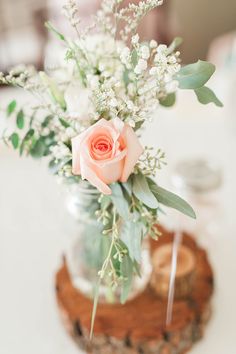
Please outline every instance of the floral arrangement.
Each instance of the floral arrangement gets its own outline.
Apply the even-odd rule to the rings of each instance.
[[[10,128],[5,131],[3,139],[8,144],[19,150],[20,155],[25,154],[37,158],[49,158],[49,167],[53,173],[69,183],[79,184],[83,180],[87,180],[89,184],[100,191],[99,206],[94,215],[103,226],[102,236],[109,241],[109,248],[98,275],[99,282],[106,280],[111,288],[121,287],[121,303],[125,302],[129,293],[133,275],[139,272],[139,267],[142,242],[146,234],[155,239],[159,236],[157,224],[162,205],[176,209],[195,219],[195,213],[189,204],[174,194],[160,187],[153,178],[165,163],[165,154],[160,149],[155,151],[150,147],[142,147],[138,135],[146,123],[150,121],[159,106],[171,107],[175,102],[177,90],[182,89],[192,89],[201,103],[206,104],[212,102],[218,106],[222,105],[213,92],[205,85],[216,69],[213,64],[201,61],[181,67],[180,52],[176,49],[181,43],[181,39],[177,38],[168,46],[155,41],[141,42],[137,30],[139,23],[148,12],[162,4],[163,0],[148,0],[122,7],[122,0],[103,0],[92,25],[81,31],[79,25],[78,9],[74,0],[68,0],[64,7],[64,11],[77,36],[73,39],[68,38],[55,29],[51,23],[45,24],[61,41],[65,55],[65,60],[61,65],[45,72],[36,72],[33,68],[21,66],[13,69],[6,75],[0,74],[0,82],[21,87],[31,92],[38,101],[30,107],[19,108],[15,100],[10,102],[6,110],[7,117],[15,117],[16,127],[14,131]]]

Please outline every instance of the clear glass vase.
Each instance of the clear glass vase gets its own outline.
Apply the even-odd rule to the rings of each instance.
[[[103,227],[102,223],[98,222],[95,213],[99,208],[99,198],[100,194],[98,190],[94,188],[88,183],[84,181],[83,182],[69,186],[66,198],[66,205],[69,212],[73,217],[75,224],[74,234],[70,241],[66,250],[66,262],[73,285],[81,292],[88,297],[93,298],[95,287],[98,281],[98,273],[102,266],[108,251],[110,243],[109,237],[102,234]],[[144,290],[149,280],[151,269],[148,243],[144,242],[142,251],[141,272],[142,276],[134,276],[130,293],[128,299],[132,298]],[[119,285],[115,290],[111,291],[110,279],[104,278],[99,288],[99,302],[119,302],[120,298],[120,290]]]

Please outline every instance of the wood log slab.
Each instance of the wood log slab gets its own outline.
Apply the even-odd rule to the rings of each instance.
[[[73,287],[65,261],[56,276],[56,297],[65,327],[81,349],[88,353],[99,354],[184,354],[191,348],[193,344],[203,336],[204,328],[210,317],[211,310],[210,302],[213,291],[213,273],[205,251],[199,247],[191,236],[184,234],[183,243],[193,251],[196,257],[196,274],[192,292],[186,299],[175,300],[173,308],[173,317],[171,325],[166,326],[166,318],[167,300],[157,296],[154,290],[149,285],[140,295],[124,304],[99,304],[97,310],[93,340],[89,342],[89,335],[93,302]],[[158,241],[151,241],[151,250],[173,241],[173,234],[162,229],[163,234]]]

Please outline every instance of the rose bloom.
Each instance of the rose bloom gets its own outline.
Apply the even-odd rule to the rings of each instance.
[[[135,133],[131,127],[123,122],[118,117],[110,121],[101,118],[98,122],[76,137],[72,139],[72,173],[75,175],[81,175],[83,179],[87,180],[100,191],[104,194],[111,194],[111,190],[108,185],[116,181],[126,182],[132,172],[135,165],[143,150]]]

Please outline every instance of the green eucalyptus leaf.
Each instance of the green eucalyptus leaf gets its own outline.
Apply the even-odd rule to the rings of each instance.
[[[69,158],[65,158],[59,161],[52,160],[49,162],[49,166],[48,166],[51,173],[53,174],[57,174],[64,166],[70,162],[71,162],[71,157],[67,157]]]
[[[128,180],[128,181],[121,184],[124,189],[125,189],[129,196],[133,195],[132,194],[132,182],[130,177]]]
[[[63,127],[67,128],[71,126],[70,125],[65,119],[61,118],[59,118],[59,120]]]
[[[31,140],[34,135],[34,129],[29,129],[31,130],[28,130],[21,143],[20,148],[20,155],[22,155],[26,144]]]
[[[50,122],[53,118],[53,116],[52,115],[48,115],[48,117],[47,115],[42,123],[42,127],[44,128],[47,127]]]
[[[135,123],[135,128],[134,129],[135,131],[139,130],[142,126],[144,124],[145,120],[141,120],[143,121],[139,121]]]
[[[102,193],[101,198],[101,204],[100,202],[101,206],[101,209],[105,210],[106,209],[110,206],[111,202],[111,200],[110,196],[106,195],[103,195]]]
[[[129,256],[127,255],[125,255],[121,263],[121,264],[120,268],[122,277],[124,278],[122,284],[121,291],[121,295],[120,300],[123,305],[125,303],[127,299],[131,288],[133,275],[133,263]]]
[[[158,202],[156,198],[150,189],[145,176],[141,174],[136,174],[138,175],[134,175],[133,180],[133,192],[136,198],[140,200],[141,202],[147,206],[152,209],[157,209],[158,207]]]
[[[131,52],[131,57],[132,65],[135,67],[137,65],[138,61],[138,55],[136,49],[133,49],[132,54]]]
[[[34,158],[39,158],[43,157],[46,151],[47,147],[45,144],[44,140],[42,137],[38,139],[33,146],[30,151],[31,156]]]
[[[8,104],[7,109],[7,115],[8,117],[15,111],[17,104],[16,100],[13,100]]]
[[[17,126],[19,129],[23,129],[24,127],[24,113],[22,109],[17,113],[16,121],[17,125]]]
[[[219,107],[223,107],[223,106],[222,102],[218,99],[214,92],[209,88],[205,86],[199,88],[194,90],[199,102],[203,104],[206,104],[213,103],[217,106]]]
[[[180,197],[173,193],[163,188],[158,186],[153,180],[149,179],[148,178],[148,182],[151,190],[159,202],[160,203],[168,207],[175,209],[188,216],[192,218],[196,219],[196,215],[192,207],[184,200]]]
[[[116,208],[118,213],[123,219],[127,219],[129,216],[129,206],[126,199],[124,197],[122,189],[119,183],[115,183],[110,185],[111,191],[112,189],[111,199],[113,203]]]
[[[17,133],[13,133],[10,137],[11,142],[15,150],[16,149],[17,149],[19,145],[19,135]]]
[[[180,70],[176,75],[176,79],[179,83],[179,88],[182,89],[197,89],[205,85],[206,82],[208,81],[215,71],[215,66],[212,64],[208,62],[199,60],[198,62],[184,66]]]
[[[176,100],[176,96],[175,93],[170,93],[168,96],[161,100],[160,99],[160,104],[165,107],[171,107],[175,104]]]
[[[121,239],[124,243],[129,251],[129,255],[132,260],[136,260],[139,263],[141,260],[141,252],[143,233],[143,224],[139,222],[133,221],[129,221],[125,222],[121,230]]]
[[[129,76],[129,70],[127,69],[125,69],[123,73],[123,80],[125,84],[126,88],[127,87],[130,81]]]

